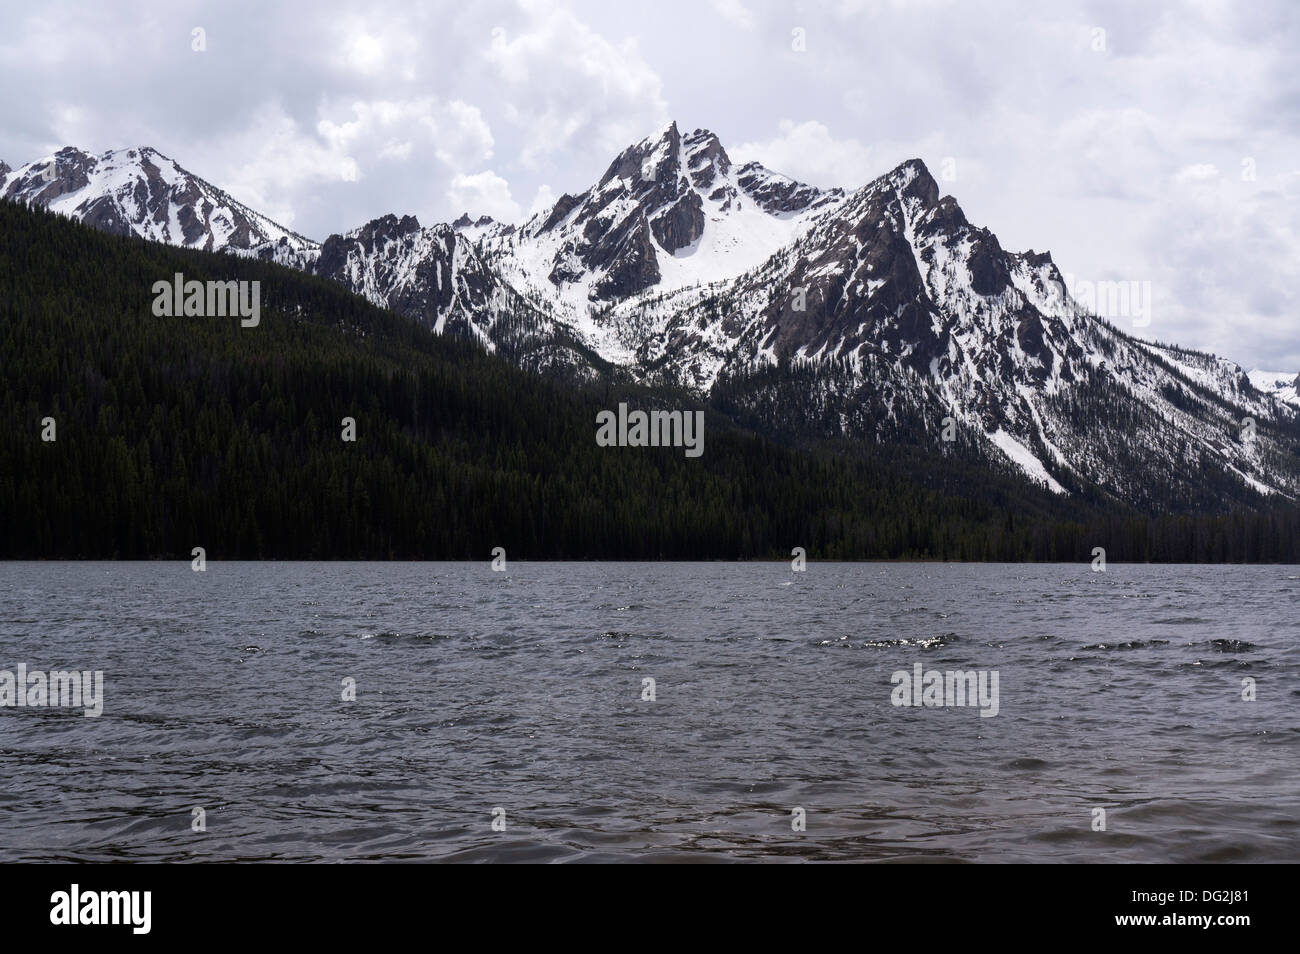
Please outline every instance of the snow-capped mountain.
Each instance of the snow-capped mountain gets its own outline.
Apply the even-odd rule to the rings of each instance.
[[[598,314],[609,307],[652,292],[667,292],[735,277],[791,243],[845,200],[843,190],[824,191],[770,171],[755,162],[736,167],[713,132],[698,129],[684,137],[672,122],[662,130],[621,152],[597,183],[580,194],[563,194],[552,208],[532,217],[518,229],[488,231],[480,240],[487,260],[513,285],[535,300],[545,301],[612,360],[628,360],[630,351],[606,333]]]
[[[1253,387],[1262,393],[1271,395],[1278,400],[1300,408],[1300,373],[1280,372],[1271,372],[1258,369],[1248,372],[1248,377]]]
[[[577,196],[566,195],[519,228],[464,214],[451,225],[422,229],[413,217],[386,216],[352,232],[327,239],[313,271],[340,281],[371,300],[440,329],[467,330],[490,348],[500,336],[493,330],[506,314],[516,331],[527,328],[531,350],[550,337],[560,345],[546,352],[542,366],[590,367],[590,361],[569,343],[579,340],[613,363],[629,363],[634,352],[605,331],[598,313],[650,290],[672,290],[735,276],[781,249],[844,199],[842,190],[825,191],[796,182],[753,163],[735,168],[715,135],[703,130],[684,136],[672,124],[621,153],[596,185]]]
[[[612,364],[643,383],[687,386],[737,421],[781,438],[907,444],[938,456],[963,454],[1018,473],[1058,494],[1107,495],[1150,509],[1215,508],[1262,493],[1300,498],[1300,404],[1296,376],[1251,372],[1216,356],[1141,340],[1093,314],[1072,299],[1050,253],[1005,251],[992,231],[968,222],[954,197],[943,195],[922,161],[911,159],[852,193],[804,185],[754,163],[734,166],[717,137],[704,129],[683,135],[671,124],[617,155],[599,181],[515,227],[466,214],[449,225],[422,226],[413,216],[387,215],[317,245],[282,228],[150,150],[124,150],[95,158],[72,149],[0,175],[4,196],[50,206],[101,228],[194,247],[262,255],[335,280],[372,301],[443,332],[464,335],[530,369],[585,378]]]
[[[492,227],[491,219],[422,228],[414,216],[397,217],[391,213],[343,235],[331,235],[320,248],[318,257],[299,266],[339,282],[374,303],[423,323],[440,333],[449,332],[471,337],[490,350],[499,350],[530,370],[554,372],[569,369],[589,369],[593,355],[561,324],[530,303],[483,262],[477,244],[464,232]]]
[[[312,252],[318,245],[233,199],[221,189],[192,174],[151,147],[112,150],[98,156],[69,147],[15,169],[0,168],[0,198],[41,206],[114,234],[131,235],[185,247],[256,255],[283,260],[290,253]]]
[[[805,233],[752,271],[711,285],[625,299],[602,316],[606,327],[634,353],[634,366],[708,392],[726,392],[729,404],[770,427],[800,411],[790,430],[933,445],[942,450],[945,420],[993,457],[1003,457],[1032,479],[1062,494],[1098,485],[1128,501],[1154,506],[1202,503],[1209,485],[1300,495],[1300,465],[1294,409],[1255,389],[1238,366],[1213,356],[1148,344],[1089,314],[1071,299],[1050,254],[1006,252],[991,231],[969,224],[953,197],[943,197],[923,163],[913,159],[869,184],[817,219]]]

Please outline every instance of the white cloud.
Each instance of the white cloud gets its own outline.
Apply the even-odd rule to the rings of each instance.
[[[405,161],[409,159],[413,150],[413,144],[409,141],[400,141],[396,139],[391,139],[378,151],[378,158]]]
[[[756,21],[753,14],[741,0],[711,0],[711,5],[716,13],[728,22],[744,30],[751,31],[756,28]]]
[[[439,159],[452,167],[470,165],[491,158],[494,142],[490,129],[478,109],[458,100],[443,104],[431,96],[404,101],[376,100],[371,101],[353,100],[345,107],[327,104],[324,111],[339,118],[322,118],[317,124],[317,131],[335,152],[351,156],[384,155],[388,158],[410,158],[413,143],[420,143]]]
[[[1180,183],[1201,182],[1216,179],[1219,175],[1219,170],[1215,165],[1202,163],[1187,166],[1179,170],[1175,175],[1175,181]]]
[[[331,23],[329,41],[333,45],[330,60],[334,68],[345,74],[349,73],[372,80],[396,76],[410,79],[413,75],[419,55],[418,36],[409,30],[401,17],[376,16],[364,17],[352,15],[339,18]]]
[[[519,221],[520,208],[511,195],[507,181],[490,170],[471,175],[459,174],[453,177],[447,196],[452,207],[468,212],[473,219],[486,214],[499,221],[509,223]]]
[[[341,57],[343,62],[349,67],[363,74],[374,75],[383,66],[385,57],[383,44],[378,38],[365,33],[357,33],[348,38]]]
[[[315,137],[304,134],[293,120],[278,107],[268,105],[258,111],[249,127],[223,143],[225,148],[217,154],[227,159],[225,166],[210,170],[196,165],[185,155],[171,156],[182,165],[220,185],[240,200],[287,226],[292,226],[296,217],[292,200],[295,195],[327,183],[356,183],[360,177],[360,169],[355,159],[319,142]]]
[[[574,147],[615,153],[667,121],[668,111],[662,92],[662,80],[642,56],[635,38],[612,43],[570,12],[543,0],[523,0],[521,6],[529,20],[521,32],[512,35],[502,27],[494,28],[486,56],[508,93],[507,116],[526,132],[520,159],[527,166],[535,166],[546,155]]]
[[[603,0],[525,0],[512,4],[419,5],[395,0],[369,0],[364,8],[334,0],[303,6],[261,3],[206,7],[198,21],[191,5],[125,1],[14,10],[0,37],[0,157],[15,165],[69,144],[93,150],[150,144],[239,198],[316,238],[352,228],[383,212],[415,213],[425,222],[446,221],[465,210],[450,205],[453,180],[491,169],[503,183],[459,184],[454,195],[506,209],[543,207],[553,194],[586,189],[619,151],[673,119],[719,132],[730,153],[818,185],[856,187],[909,158],[921,157],[974,222],[991,228],[1007,248],[1050,248],[1060,267],[1081,276],[1145,279],[1166,290],[1151,333],[1187,346],[1216,348],[1237,361],[1300,367],[1300,339],[1284,293],[1300,283],[1300,199],[1293,173],[1300,150],[1300,23],[1289,0],[1242,4],[1068,0],[1036,6],[1020,0],[857,0],[795,5],[738,0],[611,5]],[[199,22],[207,31],[207,52],[192,52],[190,30]],[[790,49],[793,26],[807,29],[807,52]],[[1092,28],[1106,29],[1106,52],[1091,51]],[[956,180],[942,180],[944,158],[956,157]],[[1240,178],[1247,158],[1258,181]]]
[[[552,189],[548,184],[543,183],[538,189],[530,206],[527,215],[529,217],[550,209],[555,205],[556,197]]]
[[[743,143],[731,151],[736,162],[758,161],[768,168],[798,180],[823,187],[841,186],[851,188],[860,187],[882,171],[874,166],[872,150],[852,138],[836,140],[826,125],[814,120],[796,124],[790,120],[782,120],[779,125],[779,135],[767,140]]]
[[[459,100],[451,100],[433,121],[432,134],[438,144],[435,154],[450,165],[466,162],[482,161],[493,157],[494,139],[492,133],[479,108]]]

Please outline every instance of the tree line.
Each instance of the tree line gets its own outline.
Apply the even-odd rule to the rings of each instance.
[[[1298,561],[1300,516],[1293,505],[1185,515],[1148,515],[1103,499],[1059,498],[959,453],[946,460],[902,444],[794,446],[765,437],[685,393],[636,387],[623,381],[560,382],[523,371],[468,340],[442,335],[369,304],[331,282],[268,263],[105,235],[45,211],[0,203],[0,558],[189,558],[192,547],[203,546],[209,559],[486,559],[502,545],[512,559],[787,559],[797,545],[812,559],[1090,560],[1092,547],[1105,546],[1108,559],[1172,562]],[[687,459],[679,449],[599,447],[595,415],[619,402],[706,412],[704,456]],[[188,279],[261,282],[261,321],[251,329],[230,318],[155,317],[150,288],[179,272]],[[344,440],[344,418],[354,419],[355,441]],[[43,440],[47,418],[54,422],[54,440]]]

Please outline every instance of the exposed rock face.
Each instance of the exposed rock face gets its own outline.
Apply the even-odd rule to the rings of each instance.
[[[705,219],[701,198],[694,190],[683,190],[683,195],[652,221],[653,234],[659,245],[670,253],[689,246],[702,236],[705,226]]]
[[[116,150],[95,156],[67,146],[51,156],[10,171],[3,179],[3,198],[50,208],[112,234],[134,235],[187,247],[277,258],[284,254],[311,257],[317,245],[231,198],[226,192],[190,173],[150,147]]]
[[[531,370],[584,378],[592,373],[590,359],[572,333],[525,300],[483,262],[475,244],[456,227],[442,224],[423,229],[415,217],[387,214],[345,234],[328,236],[317,259],[306,267],[318,275],[337,281],[378,305],[407,316],[438,331],[467,337]],[[481,219],[472,225],[491,226]]]
[[[599,181],[583,192],[567,195],[517,228],[465,213],[452,224],[424,227],[412,216],[385,215],[317,246],[251,210],[150,149],[124,150],[95,157],[70,148],[12,171],[0,163],[0,191],[7,198],[48,206],[104,229],[194,247],[250,254],[320,274],[438,331],[466,336],[530,369],[591,378],[607,361],[642,382],[673,382],[695,390],[755,427],[808,439],[829,436],[919,444],[943,456],[938,434],[945,419],[993,466],[1013,469],[1057,492],[1100,494],[1155,508],[1245,499],[1261,488],[1300,497],[1300,376],[1244,370],[1213,355],[1137,340],[1073,302],[1049,252],[1008,252],[992,231],[972,224],[919,160],[907,161],[850,194],[799,183],[750,162],[736,167],[715,135],[703,129],[684,135],[672,124],[617,155]],[[1261,421],[1256,442],[1240,441],[1240,420]]]
[[[593,287],[594,298],[603,299],[623,299],[659,281],[660,274],[654,246],[646,220],[643,214],[631,222],[628,228],[620,230],[615,243],[609,243],[610,254],[591,258],[587,264],[603,268],[604,274]]]
[[[420,232],[419,221],[413,216],[404,216],[400,219],[391,213],[372,221],[346,235],[330,235],[322,245],[313,271],[320,275],[344,282],[349,261],[375,260],[393,243],[400,243],[402,239]]]
[[[732,249],[737,233],[743,230],[736,218],[744,213],[787,218],[844,200],[840,190],[827,192],[790,180],[751,162],[737,172],[717,137],[704,129],[682,136],[675,123],[617,155],[595,186],[578,195],[564,194],[550,211],[525,224],[512,244],[494,249],[494,256],[509,256],[524,246],[543,246],[550,261],[545,277],[560,290],[579,285],[583,297],[595,302],[611,302],[661,285],[665,275],[664,257],[705,247],[715,238],[715,246]],[[765,251],[769,254],[782,244],[778,241]]]
[[[970,224],[953,198],[940,196],[937,183],[918,159],[885,174],[815,219],[807,231],[757,267],[723,283],[656,294],[649,290],[617,304],[602,316],[602,328],[614,327],[633,350],[634,366],[707,392],[720,386],[755,419],[789,422],[800,434],[812,429],[879,440],[932,441],[942,420],[950,418],[997,459],[1061,493],[1091,482],[1131,502],[1154,507],[1210,499],[1207,483],[1201,467],[1219,475],[1246,474],[1256,486],[1300,493],[1300,469],[1284,464],[1284,442],[1267,451],[1242,446],[1235,429],[1244,415],[1263,416],[1298,434],[1295,409],[1253,390],[1238,366],[1212,356],[1163,348],[1133,339],[1084,311],[1069,296],[1050,253],[1008,253],[991,231]],[[1196,390],[1213,380],[1213,397]]]
[[[760,208],[772,214],[800,212],[844,197],[841,190],[825,191],[775,175],[755,161],[742,166],[736,181],[741,192],[753,199]]]
[[[488,215],[482,215],[476,220],[471,217],[468,212],[464,213],[452,223],[452,227],[457,230],[474,229],[486,229],[496,224],[494,219]]]

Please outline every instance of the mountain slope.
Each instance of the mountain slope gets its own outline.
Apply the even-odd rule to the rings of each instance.
[[[1256,369],[1247,374],[1252,387],[1262,394],[1269,395],[1281,402],[1300,408],[1300,374],[1285,372],[1272,372]]]
[[[632,352],[606,333],[598,316],[601,309],[650,292],[662,292],[734,278],[788,244],[843,201],[842,190],[823,191],[769,171],[754,162],[736,168],[714,134],[701,129],[683,137],[672,122],[661,131],[632,146],[615,158],[599,181],[580,195],[563,195],[550,210],[536,215],[516,230],[488,232],[481,240],[486,260],[522,293],[553,308],[558,318],[576,328],[610,360],[627,362]]]
[[[412,216],[386,215],[344,235],[330,235],[314,261],[306,264],[307,270],[338,282],[368,300],[417,321],[439,333],[452,333],[474,340],[490,351],[499,351],[527,370],[566,376],[590,376],[602,361],[576,337],[544,312],[529,303],[482,261],[478,247],[455,227],[441,224],[426,229]]]
[[[1296,559],[1300,554],[1295,512],[1202,519],[1197,536],[1120,509],[1099,513],[958,461],[937,473],[924,456],[881,452],[860,460],[783,448],[708,414],[705,456],[688,459],[679,448],[607,448],[595,443],[595,412],[622,400],[641,407],[680,406],[681,394],[565,385],[522,371],[480,348],[371,305],[337,284],[256,259],[187,250],[103,234],[41,210],[0,202],[0,419],[11,439],[0,443],[0,557],[162,557],[188,562],[196,545],[213,561],[237,558],[454,558],[486,561],[499,545],[513,558],[788,558],[797,545],[811,558],[1088,559],[1090,547],[1103,540],[1114,558],[1206,559]],[[149,288],[177,271],[204,280],[260,282],[264,308],[258,326],[246,328],[232,318],[154,316]],[[343,440],[343,418],[353,419],[356,441]],[[47,416],[58,426],[54,441],[42,440]],[[940,486],[955,475],[963,494]]]
[[[14,170],[0,171],[0,198],[47,208],[112,234],[137,236],[182,247],[282,258],[292,253],[312,252],[318,245],[230,197],[223,190],[190,173],[151,147],[113,150],[96,157],[71,146]]]
[[[195,247],[267,258],[324,276],[435,331],[473,340],[522,367],[578,381],[615,377],[684,390],[748,426],[793,445],[830,440],[851,456],[865,447],[911,446],[947,468],[962,454],[1066,497],[1131,504],[1150,511],[1190,512],[1300,498],[1300,415],[1293,386],[1251,378],[1230,360],[1133,337],[1071,300],[1051,254],[1003,250],[994,232],[971,223],[918,159],[906,162],[850,194],[803,185],[753,163],[737,167],[713,133],[669,125],[617,155],[598,182],[516,227],[464,215],[453,224],[423,227],[412,217],[385,216],[317,245],[282,229],[148,150],[124,150],[95,159],[71,149],[3,176],[5,194],[71,215],[99,228]]]
[[[659,376],[711,393],[724,378],[730,401],[758,420],[772,420],[779,400],[807,410],[800,423],[829,435],[929,444],[942,454],[941,426],[948,417],[993,456],[1004,457],[1032,479],[1062,494],[1096,486],[1121,499],[1148,507],[1211,508],[1220,495],[1245,501],[1258,492],[1300,496],[1300,437],[1294,409],[1252,388],[1239,367],[1220,359],[1141,342],[1077,306],[1049,254],[1006,252],[992,232],[969,223],[952,197],[942,197],[922,162],[913,159],[858,191],[758,268],[716,285],[624,300],[602,317],[608,333],[631,349],[643,376]],[[808,368],[814,383],[793,395],[762,370]],[[1249,440],[1242,439],[1246,416],[1257,422]]]

